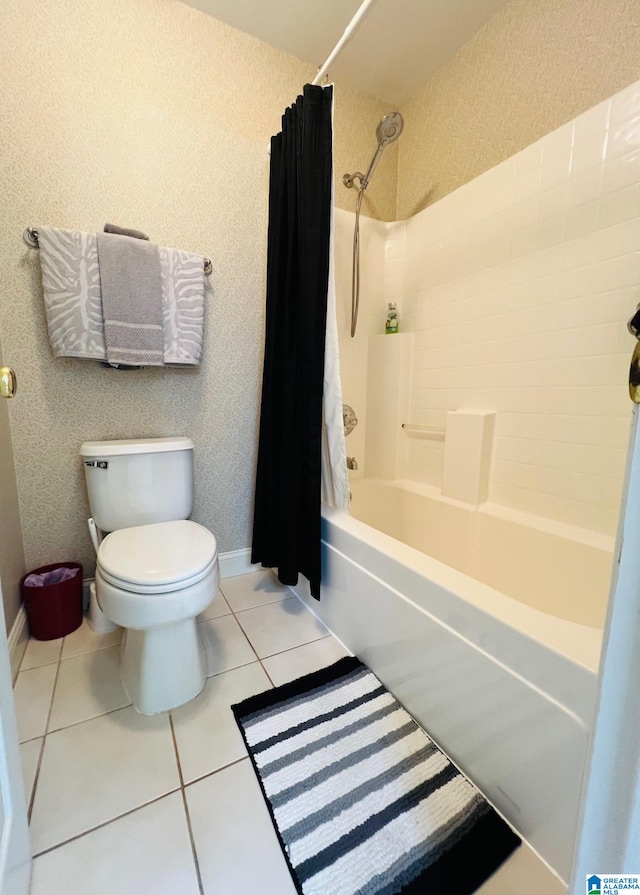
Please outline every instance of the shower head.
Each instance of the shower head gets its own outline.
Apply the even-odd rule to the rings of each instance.
[[[383,117],[376,129],[376,136],[378,141],[378,145],[367,172],[364,177],[360,177],[360,191],[365,190],[368,185],[383,151],[386,146],[396,140],[400,135],[402,131],[404,122],[402,116],[399,112],[394,111]]]
[[[383,117],[379,124],[376,131],[376,135],[379,145],[385,146],[394,141],[399,137],[403,129],[404,122],[402,116],[399,112],[393,112]]]

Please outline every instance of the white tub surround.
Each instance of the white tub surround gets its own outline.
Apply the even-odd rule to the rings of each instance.
[[[393,479],[403,475],[404,463],[402,424],[408,419],[408,401],[410,392],[412,347],[413,337],[411,333],[399,333],[391,335],[374,335],[369,337],[368,350],[366,418],[368,422],[365,441],[366,476]]]
[[[342,211],[337,236],[338,305],[345,398],[356,410],[360,423],[348,446],[368,475],[407,479],[441,488],[443,481],[443,441],[435,438],[406,437],[398,461],[405,466],[393,475],[368,466],[371,439],[360,443],[376,424],[369,413],[387,409],[367,379],[367,351],[376,353],[388,301],[397,302],[401,334],[413,336],[409,388],[400,396],[408,408],[404,422],[443,429],[448,411],[485,410],[496,413],[489,500],[504,507],[613,536],[616,529],[629,425],[627,374],[633,341],[625,326],[637,303],[640,262],[638,233],[640,81],[581,115],[409,219],[386,224],[364,220],[362,326],[357,345],[343,337],[350,285],[351,214]]]

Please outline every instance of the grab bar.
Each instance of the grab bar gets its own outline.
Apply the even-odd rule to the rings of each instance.
[[[413,433],[427,437],[444,440],[445,436],[445,428],[424,426],[415,424],[402,423],[401,427],[408,433]]]

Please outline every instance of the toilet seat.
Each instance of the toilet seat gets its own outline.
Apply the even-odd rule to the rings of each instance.
[[[218,559],[217,552],[205,569],[193,576],[175,582],[153,585],[142,585],[108,573],[99,563],[97,567],[100,571],[102,578],[113,586],[132,593],[151,595],[157,594],[159,595],[187,588],[199,582],[208,576],[212,570],[217,564]]]
[[[143,594],[161,594],[190,587],[208,576],[218,560],[216,540],[212,533],[202,526],[189,520],[179,520],[121,529],[110,533],[101,544],[98,552],[97,565],[104,580],[122,590]]]

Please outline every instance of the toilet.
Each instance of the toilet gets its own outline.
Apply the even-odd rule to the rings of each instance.
[[[203,526],[189,519],[193,502],[193,442],[185,437],[83,442],[80,451],[85,473],[89,502],[97,533],[96,600],[107,619],[125,628],[120,665],[122,683],[137,712],[151,715],[174,708],[194,698],[203,689],[207,673],[198,639],[196,617],[212,602],[220,582],[216,537]]]

